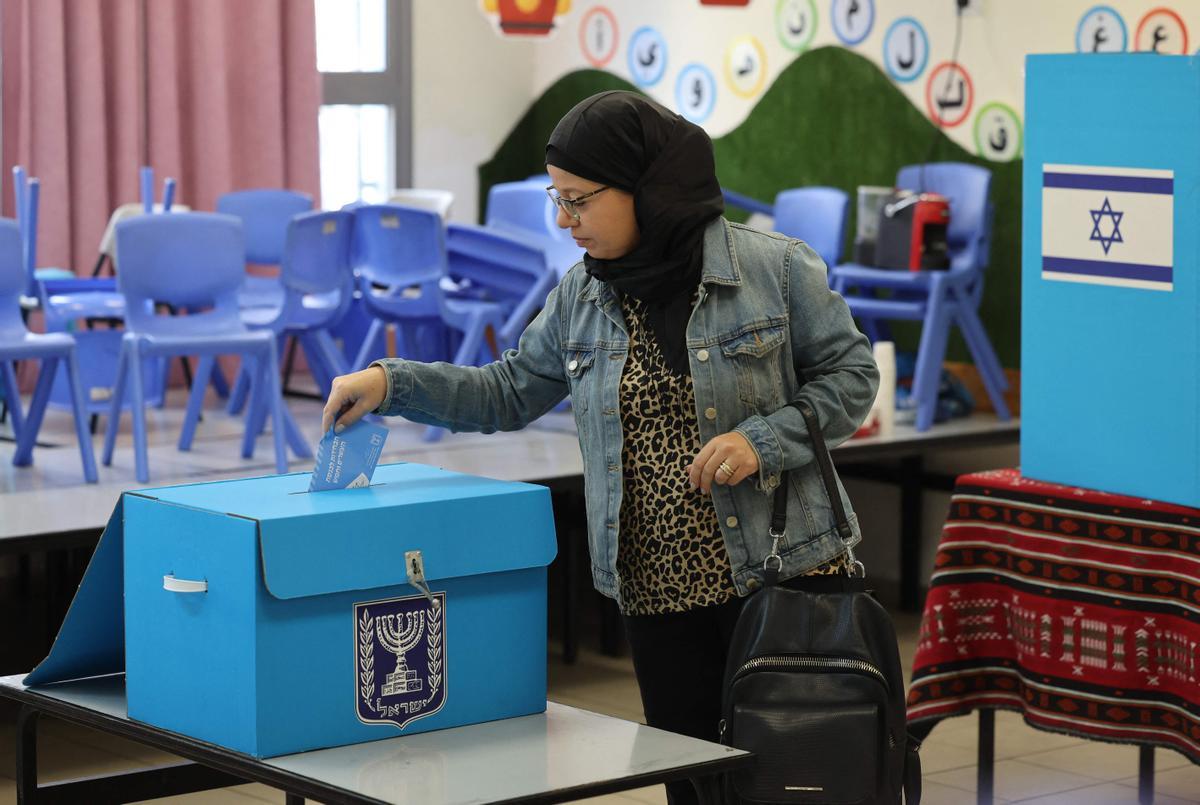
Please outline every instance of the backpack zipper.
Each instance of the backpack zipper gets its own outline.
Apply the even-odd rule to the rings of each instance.
[[[751,659],[742,665],[734,675],[735,680],[746,673],[768,667],[811,669],[816,668],[837,668],[853,670],[871,675],[890,690],[887,680],[881,671],[875,666],[865,661],[845,658],[811,657],[801,657],[782,655],[770,655]]]

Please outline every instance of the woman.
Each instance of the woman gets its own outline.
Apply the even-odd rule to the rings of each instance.
[[[583,457],[592,573],[597,590],[619,601],[648,724],[708,740],[717,740],[721,681],[731,631],[743,597],[760,586],[764,559],[777,548],[785,580],[837,572],[846,567],[850,545],[838,538],[802,416],[789,402],[805,398],[817,412],[826,438],[833,445],[854,433],[872,404],[879,377],[867,341],[856,329],[844,301],[829,290],[821,258],[801,242],[725,222],[711,142],[703,130],[652,101],[629,92],[604,92],[579,103],[558,123],[545,150],[559,226],[569,229],[586,254],[555,289],[514,350],[484,368],[389,359],[334,381],[322,427],[353,422],[369,410],[460,430],[496,431],[521,428],[571,394]],[[776,541],[768,535],[771,504],[783,470],[790,470],[787,535]],[[689,785],[668,785],[671,803],[695,801]],[[853,515],[854,543],[861,539]]]

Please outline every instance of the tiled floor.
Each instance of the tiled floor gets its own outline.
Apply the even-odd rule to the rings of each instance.
[[[1121,805],[1137,803],[1137,751],[1133,747],[1102,744],[1027,728],[1016,714],[997,713],[995,783],[996,803],[1022,802],[1043,805]],[[643,716],[629,658],[615,658],[584,650],[575,665],[563,665],[552,646],[549,668],[549,697],[559,702],[638,721]],[[70,778],[169,762],[169,755],[135,744],[50,720],[44,729],[40,748],[42,776],[47,780]],[[976,720],[969,717],[944,722],[933,730],[921,751],[924,769],[923,802],[927,805],[962,805],[975,801]],[[1156,805],[1200,804],[1200,768],[1172,751],[1156,751]],[[283,802],[283,794],[265,786],[251,785],[155,801],[180,803]],[[15,802],[12,710],[0,710],[0,803]],[[586,800],[592,804],[665,803],[661,786]],[[903,662],[908,666],[918,624],[913,616],[898,617]]]

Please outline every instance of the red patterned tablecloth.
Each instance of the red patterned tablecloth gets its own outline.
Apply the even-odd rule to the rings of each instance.
[[[913,725],[986,707],[1020,711],[1031,726],[1100,740],[1170,747],[1200,764],[1200,510],[1026,479],[1014,468],[961,476],[957,481],[924,608],[908,701],[908,720]]]

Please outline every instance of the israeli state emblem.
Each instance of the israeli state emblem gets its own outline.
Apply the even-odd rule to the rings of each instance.
[[[402,729],[411,722],[438,712],[446,702],[445,616],[445,592],[430,596],[419,595],[354,604],[356,660],[356,708],[358,719],[364,723],[390,723]]]

